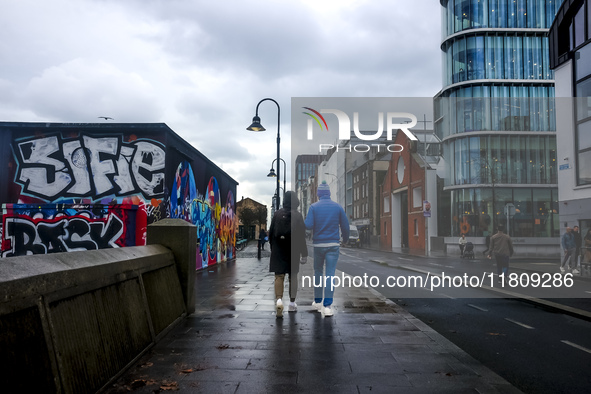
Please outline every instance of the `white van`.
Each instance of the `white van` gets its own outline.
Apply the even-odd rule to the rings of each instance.
[[[361,247],[360,246],[360,242],[359,233],[357,227],[354,225],[350,225],[349,232],[350,230],[349,239],[347,246]]]

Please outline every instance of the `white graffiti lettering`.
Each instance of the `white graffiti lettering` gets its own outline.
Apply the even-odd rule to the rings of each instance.
[[[61,197],[84,197],[96,199],[109,195],[122,196],[141,193],[146,198],[161,198],[164,194],[165,151],[158,143],[145,141],[122,142],[121,137],[109,137],[97,138],[85,135],[75,139],[62,140],[59,136],[53,136],[20,141],[15,144],[16,160],[20,166],[15,180],[23,186],[23,193],[53,201]]]

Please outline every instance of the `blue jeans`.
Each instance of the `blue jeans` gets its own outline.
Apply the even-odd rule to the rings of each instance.
[[[314,247],[314,292],[315,302],[318,303],[322,302],[323,298],[323,289],[324,291],[324,306],[332,305],[333,299],[334,289],[332,285],[332,278],[335,274],[337,262],[339,257],[339,246],[332,246],[330,247]]]

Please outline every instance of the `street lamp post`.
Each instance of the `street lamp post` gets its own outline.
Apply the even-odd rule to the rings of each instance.
[[[263,102],[268,100],[273,102],[276,104],[278,111],[278,116],[277,137],[276,141],[277,147],[277,161],[281,160],[280,155],[280,106],[274,99],[270,98],[264,98],[257,104],[256,109],[255,115],[252,124],[246,129],[252,131],[265,131],[266,129],[261,125],[260,120],[258,113],[259,105]],[[279,210],[280,206],[280,194],[279,196],[280,188],[280,167],[278,164],[277,173],[276,192],[277,196],[276,203],[276,210]]]
[[[284,195],[285,197],[286,187],[286,162],[281,158],[278,159],[282,162],[283,162],[284,166],[284,172],[283,187]],[[278,174],[275,173],[274,167],[274,163],[277,162],[277,159],[274,159],[272,163],[272,167],[267,177],[277,177],[279,181],[279,177]],[[279,172],[279,167],[278,170]]]

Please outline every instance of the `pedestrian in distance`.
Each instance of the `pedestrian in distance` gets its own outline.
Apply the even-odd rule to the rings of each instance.
[[[275,274],[274,283],[276,318],[282,318],[284,309],[283,300],[285,275],[289,276],[289,290],[290,302],[288,308],[288,312],[297,312],[296,298],[297,294],[299,265],[306,263],[308,254],[307,250],[305,228],[302,215],[297,211],[299,201],[294,192],[288,191],[284,197],[283,207],[276,212],[272,219],[268,235],[271,250],[270,265],[269,271]]]
[[[499,224],[497,233],[491,237],[491,243],[488,258],[495,257],[497,268],[497,274],[500,278],[501,274],[506,278],[509,273],[509,260],[514,252],[512,241],[509,235],[504,233],[504,226]]]
[[[458,244],[459,242],[460,254],[462,258],[464,256],[464,252],[467,241],[465,237],[465,234],[461,234],[461,236],[459,239]]]
[[[591,262],[591,230],[590,228],[584,238],[584,246],[585,250],[584,259],[587,262]]]
[[[572,228],[567,226],[565,233],[561,236],[561,246],[564,251],[564,257],[562,262],[560,268],[561,273],[564,273],[567,269],[572,270],[573,268],[573,263],[571,263],[576,250],[576,243]],[[575,269],[576,267],[576,261],[575,264]]]
[[[580,274],[580,262],[579,257],[581,253],[582,242],[582,238],[580,233],[579,230],[579,226],[574,226],[573,229],[573,234],[575,242],[575,252],[573,257],[574,261],[574,267],[575,267],[572,273],[575,274]]]
[[[334,315],[333,307],[334,285],[333,281],[340,252],[340,240],[342,235],[343,244],[347,244],[349,237],[349,223],[344,209],[337,203],[332,201],[329,187],[326,182],[322,182],[318,187],[317,191],[318,201],[310,206],[305,221],[306,228],[312,230],[313,237],[314,257],[314,301],[311,305],[326,316]]]
[[[259,249],[264,250],[265,243],[267,242],[267,235],[266,231],[262,228],[261,227],[259,234],[258,245]]]

